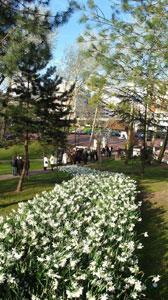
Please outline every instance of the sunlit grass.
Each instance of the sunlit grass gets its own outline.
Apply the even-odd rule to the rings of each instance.
[[[15,192],[18,180],[18,178],[7,180],[0,181],[0,214],[5,214],[9,212],[13,209],[13,204],[16,204],[15,208],[17,207],[17,203],[19,202],[26,201],[33,198],[35,194],[40,193],[45,190],[47,191],[53,188],[56,183],[60,183],[65,180],[68,180],[71,176],[68,174],[61,172],[53,171],[55,172],[51,172],[44,174],[34,175],[27,178],[25,180],[23,187],[23,191],[19,193]]]

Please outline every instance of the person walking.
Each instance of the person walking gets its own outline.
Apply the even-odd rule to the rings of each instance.
[[[21,156],[17,156],[17,174],[20,176],[22,172],[23,166],[23,160]]]
[[[12,166],[12,174],[13,176],[17,176],[17,157],[15,156],[13,157],[12,158],[11,164]]]
[[[68,156],[66,152],[64,152],[62,158],[62,164],[66,165],[67,164]]]
[[[48,167],[48,163],[49,164],[47,156],[44,156],[43,161],[44,172],[45,171],[46,171]]]
[[[54,171],[54,168],[56,164],[56,159],[54,155],[52,154],[50,157],[50,162],[51,170]]]

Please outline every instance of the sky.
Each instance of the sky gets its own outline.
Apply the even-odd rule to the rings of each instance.
[[[85,25],[83,24],[79,24],[79,20],[82,13],[78,11],[73,14],[70,19],[68,23],[67,23],[61,27],[59,27],[57,35],[53,38],[53,58],[52,63],[59,64],[61,64],[61,60],[63,59],[64,55],[66,49],[72,47],[76,44],[77,39],[83,31],[84,33]],[[51,0],[50,7],[52,14],[59,10],[64,10],[67,6],[67,1],[65,0]],[[95,0],[96,4],[97,4],[106,12],[108,11],[109,7],[109,1],[107,0]],[[87,0],[82,0],[78,2],[85,4]]]

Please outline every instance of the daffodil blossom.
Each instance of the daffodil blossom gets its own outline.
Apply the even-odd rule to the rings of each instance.
[[[52,191],[36,195],[33,200],[19,204],[18,212],[4,219],[0,218],[0,287],[2,299],[8,299],[8,294],[12,300],[26,299],[39,300],[55,299],[59,300],[76,299],[98,300],[119,299],[141,299],[145,287],[138,264],[136,250],[143,247],[137,239],[135,231],[135,225],[140,219],[140,205],[136,201],[137,190],[135,181],[122,174],[96,171],[88,168],[73,166],[60,167],[61,171],[68,172],[74,175],[72,179],[59,185],[57,184]],[[155,276],[152,284],[157,284],[160,276]]]

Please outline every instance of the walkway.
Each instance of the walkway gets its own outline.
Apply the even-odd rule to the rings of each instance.
[[[0,175],[0,181],[4,180],[11,179],[19,178],[21,176],[14,176],[11,174],[6,174],[4,175]],[[46,171],[45,171],[41,169],[39,170],[35,170],[30,172],[29,175],[29,176],[41,174],[48,173],[52,171],[50,169]]]

